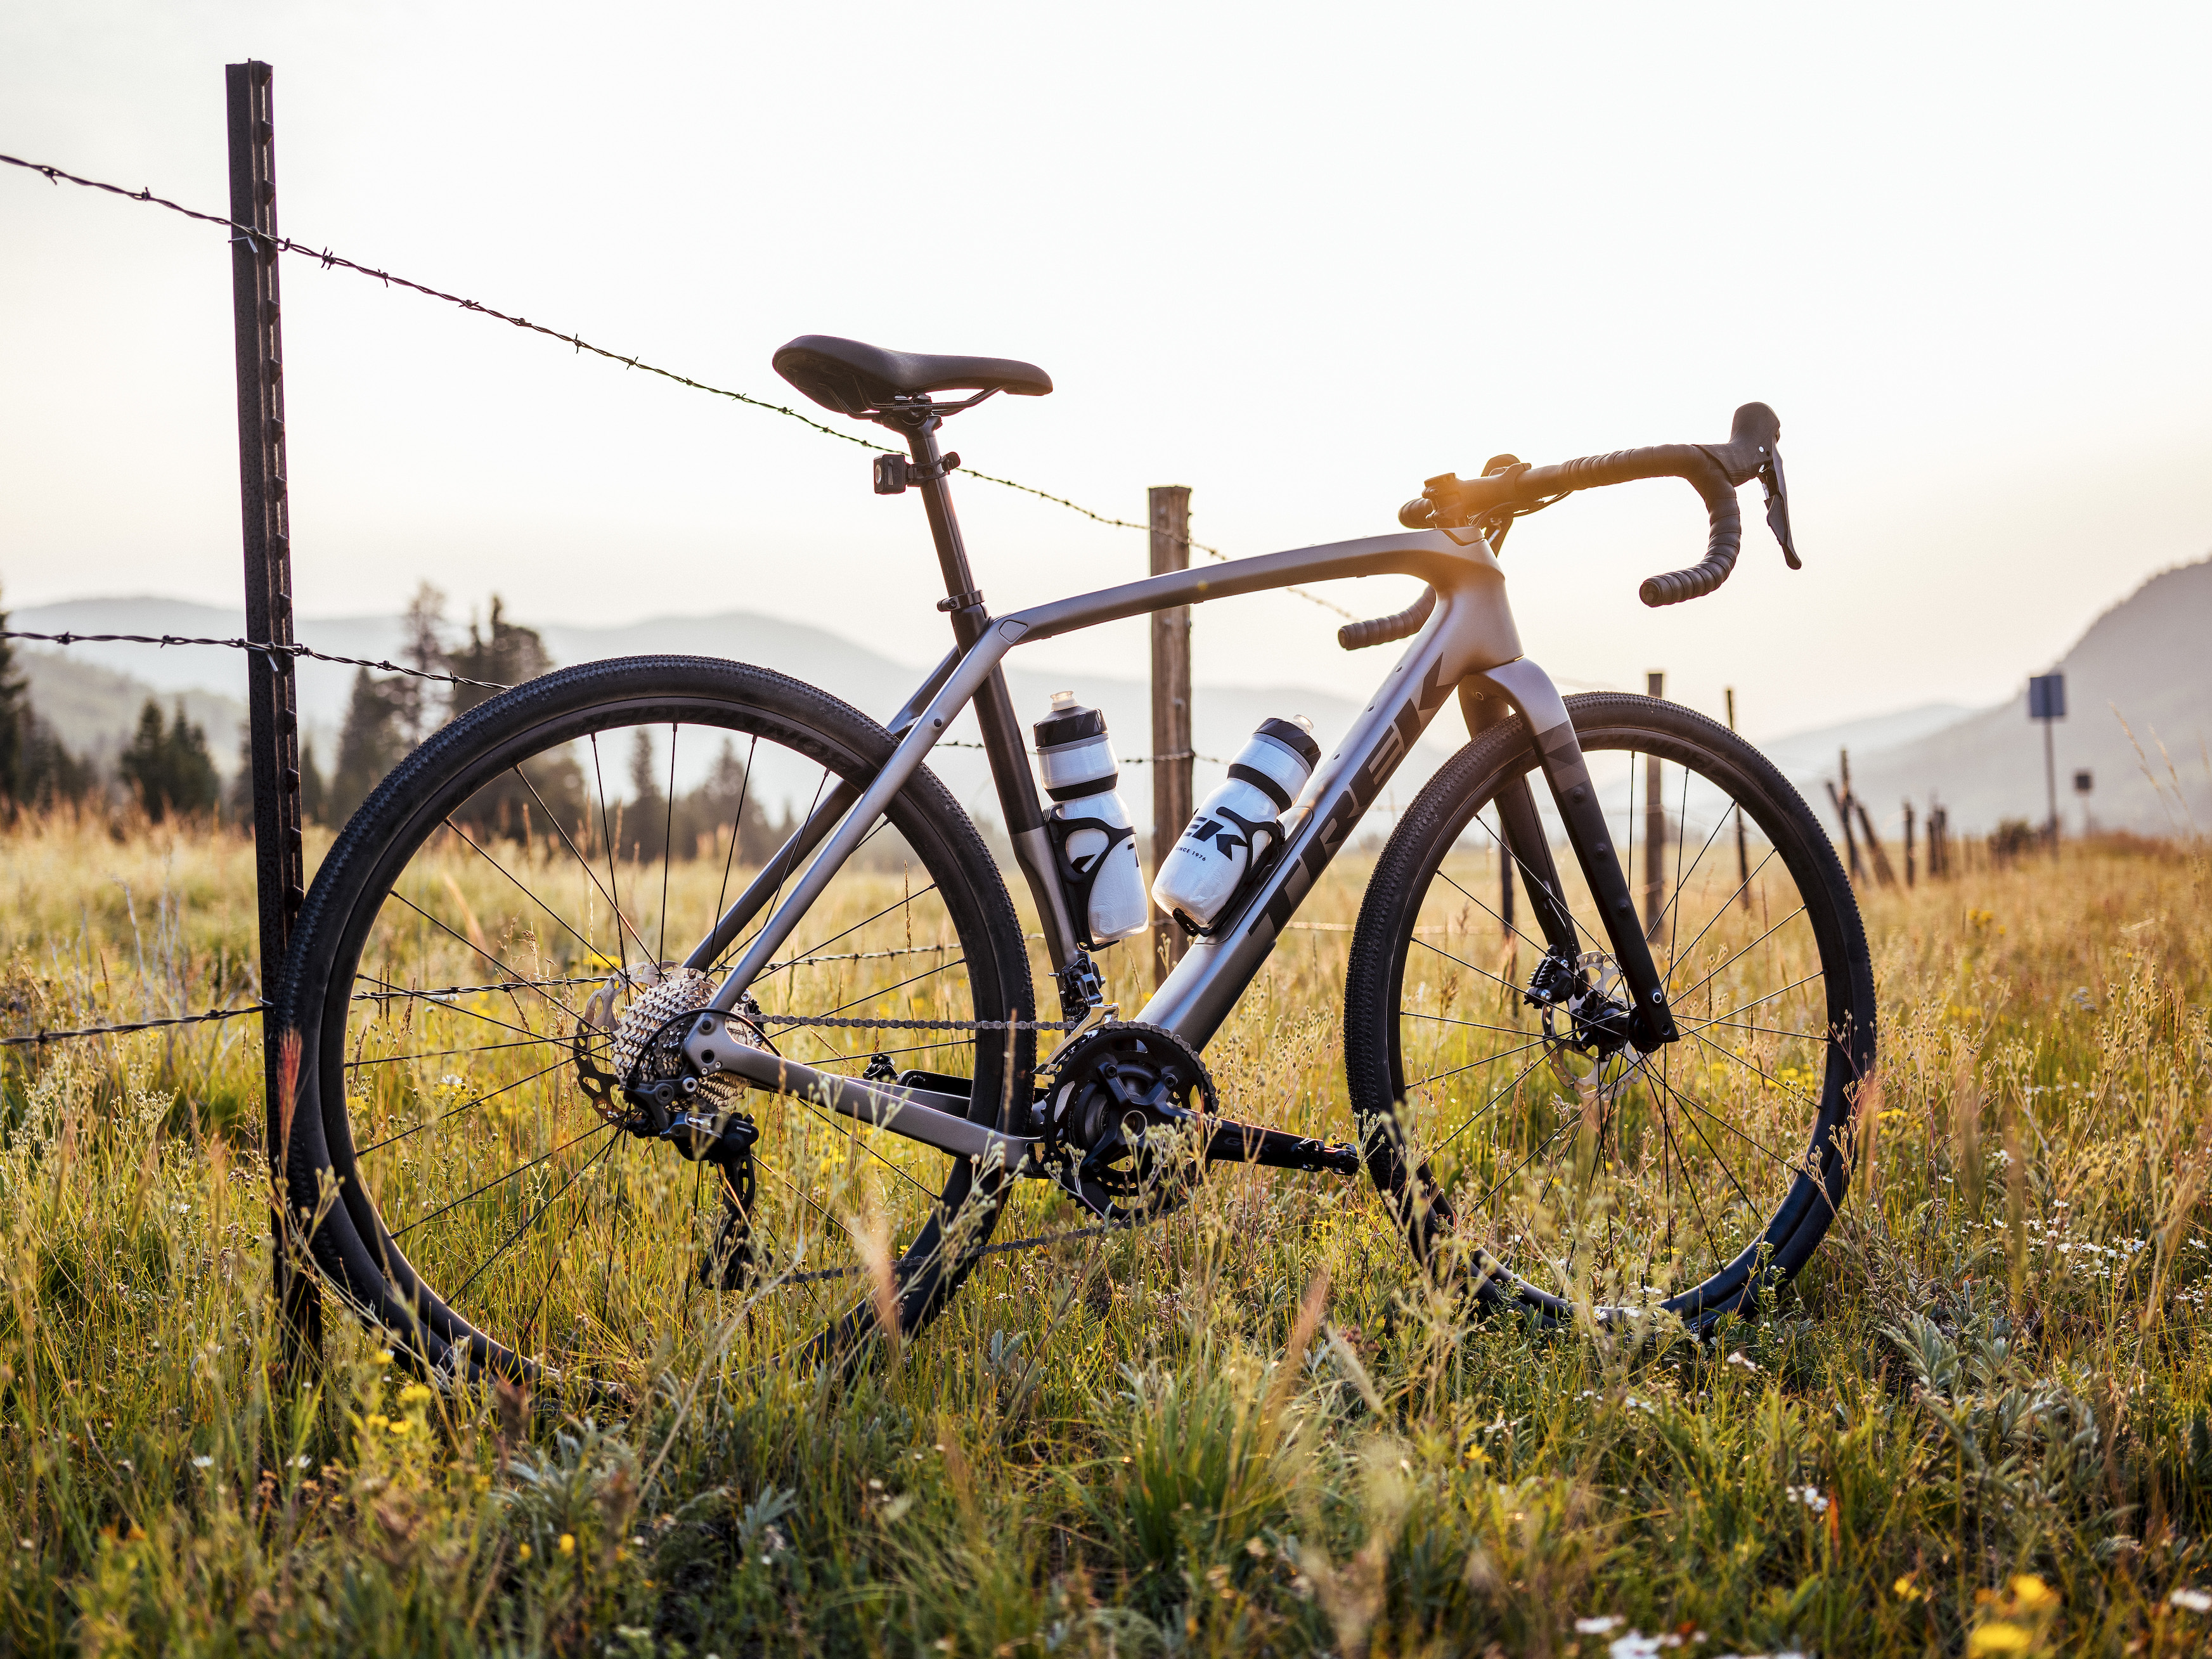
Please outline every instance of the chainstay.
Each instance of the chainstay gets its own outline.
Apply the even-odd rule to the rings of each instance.
[[[748,1018],[757,1018],[762,1024],[872,1030],[993,1031],[1023,1030],[1065,1032],[1075,1029],[1080,1020],[1044,1021],[966,1021],[945,1019],[878,1018],[860,1017],[810,1016],[765,1013]]]

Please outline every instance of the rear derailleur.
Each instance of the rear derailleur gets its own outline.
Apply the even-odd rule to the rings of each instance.
[[[1170,1212],[1188,1201],[1206,1163],[1231,1160],[1279,1168],[1356,1173],[1360,1164],[1357,1149],[1222,1119],[1214,1084],[1195,1050],[1170,1030],[1142,1023],[1113,1023],[1081,1033],[1054,1057],[1032,1109],[1032,1130],[1040,1143],[1032,1156],[1060,1188],[1110,1225],[1132,1226]]]
[[[666,1144],[685,1159],[713,1165],[720,1177],[721,1220],[716,1243],[699,1266],[700,1279],[722,1291],[743,1289],[757,1270],[750,1224],[757,1181],[753,1151],[759,1133],[754,1118],[736,1107],[743,1085],[723,1073],[701,1078],[685,1062],[682,1045],[713,987],[706,975],[677,970],[662,977],[656,973],[642,989],[626,975],[617,977],[588,1001],[571,1044],[580,1088],[606,1121],[639,1139]],[[732,1036],[766,1048],[757,1006],[750,1000],[726,1022]],[[611,1069],[599,1063],[593,1048],[603,1035],[611,1035]],[[618,1019],[613,1004],[624,992],[636,992]]]

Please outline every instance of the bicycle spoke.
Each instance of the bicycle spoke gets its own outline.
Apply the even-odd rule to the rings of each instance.
[[[391,1237],[397,1240],[420,1225],[447,1214],[458,1206],[514,1180],[521,1175],[588,1139],[594,1133],[612,1131],[616,1126],[601,1122],[569,1140],[507,1173],[470,1191],[392,1232]]]
[[[1791,1085],[1771,1076],[1761,1067],[1704,1036],[1702,1032],[1694,1031],[1689,1034],[1705,1046],[1730,1061],[1750,1071],[1770,1086],[1778,1089],[1807,1106],[1818,1110],[1820,1102],[1804,1094]]]
[[[568,1061],[565,1056],[528,1075],[477,1097],[460,1106],[417,1124],[411,1128],[358,1150],[356,1157],[364,1158],[381,1148],[407,1139],[435,1124],[445,1122],[459,1116],[489,1101],[563,1067]]]
[[[623,931],[627,927],[643,954],[643,944],[605,887],[600,884],[590,860],[577,847],[558,818],[518,765],[511,769],[536,800],[563,843],[601,897],[606,900],[617,923],[617,935],[619,954]],[[621,963],[627,973],[625,957]]]
[[[1431,1157],[1439,1155],[1447,1149],[1475,1121],[1494,1107],[1498,1101],[1515,1090],[1547,1056],[1540,1054],[1518,1073],[1510,1081],[1492,1095],[1476,1112],[1465,1120],[1434,1149]]]
[[[1486,1054],[1474,1060],[1422,1079],[1407,1086],[1408,1091],[1421,1088],[1476,1067],[1494,1063],[1534,1048],[1545,1047],[1548,1040],[1540,1036],[1516,1045],[1512,1048]]]
[[[470,1274],[447,1300],[456,1304],[482,1276],[505,1255],[507,1250],[536,1224],[537,1221],[618,1142],[611,1139],[588,1158],[494,1252],[493,1255]]]
[[[596,950],[586,937],[525,884],[487,851],[458,827],[448,816],[442,825],[476,853],[552,920],[573,936],[589,951]]]
[[[541,1041],[561,1041],[557,1036],[541,1036],[526,1025],[520,1025],[446,1000],[445,994],[409,990],[364,974],[356,975],[389,988],[388,996],[379,1000],[405,1000],[424,1001],[449,1012],[464,1015],[506,1030]]]
[[[391,896],[451,937],[458,943],[490,961],[496,966],[506,966],[493,953],[462,935],[395,890]],[[526,988],[534,990],[543,998],[580,1024],[587,1024],[580,1014],[538,985],[530,984]]]
[[[665,799],[665,817],[662,851],[663,876],[660,913],[659,945],[656,960],[666,960],[669,879],[674,855],[673,830],[676,788],[677,748],[680,726],[672,721],[668,781]]]

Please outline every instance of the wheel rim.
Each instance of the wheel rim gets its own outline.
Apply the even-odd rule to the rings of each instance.
[[[1582,1306],[1610,1322],[1663,1314],[1696,1326],[1745,1304],[1764,1278],[1793,1273],[1823,1231],[1844,1184],[1838,1132],[1848,1115],[1850,1087],[1871,1054],[1871,1019],[1814,849],[1786,811],[1753,787],[1735,757],[1670,733],[1582,726],[1583,750],[1648,935],[1682,1039],[1647,1056],[1577,1036],[1565,1010],[1531,1006],[1524,993],[1545,945],[1518,882],[1512,928],[1504,919],[1493,787],[1463,805],[1449,849],[1416,878],[1425,887],[1393,972],[1393,1069],[1401,1162],[1420,1196],[1415,1243],[1435,1267],[1449,1262],[1482,1273],[1484,1291],[1557,1319]],[[1525,750],[1508,773],[1531,780],[1593,980],[1609,990],[1618,971],[1541,781]],[[1656,889],[1647,883],[1653,762],[1664,827]]]
[[[931,1312],[994,1217],[999,1190],[975,1191],[965,1163],[790,1097],[732,1093],[759,1125],[751,1218],[756,1271],[734,1293],[700,1285],[696,1270],[715,1252],[724,1213],[719,1171],[607,1122],[583,1085],[578,1055],[605,1066],[613,1043],[607,1030],[697,938],[815,801],[869,766],[821,732],[736,702],[660,701],[549,718],[507,738],[412,811],[349,915],[325,994],[317,1079],[339,1200],[374,1270],[364,1310],[424,1348],[495,1370],[629,1377],[671,1326],[743,1307],[742,1331],[723,1333],[733,1359],[769,1357],[824,1334],[848,1338],[872,1326],[885,1284],[908,1328]],[[1006,1019],[1002,976],[968,961],[988,933],[936,825],[904,795],[755,983],[766,1042],[787,1057],[824,1070],[858,1074],[873,1056],[1003,1091],[1006,1036],[803,1022]]]

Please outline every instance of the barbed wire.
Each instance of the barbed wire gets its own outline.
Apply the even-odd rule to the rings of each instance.
[[[1184,750],[1152,756],[1116,757],[1116,764],[1133,766],[1162,763],[1185,759],[1193,759],[1217,765],[1226,765],[1231,763],[1218,757]],[[938,741],[936,747],[981,750],[988,748],[983,743],[944,738]]]
[[[53,633],[27,630],[0,629],[0,640],[26,640],[67,645],[97,642],[128,642],[168,646],[210,646],[380,670],[392,673],[495,691],[512,690],[509,685],[416,668],[385,660],[378,661],[324,653],[298,643],[280,645],[252,641],[240,638],[117,634]],[[1160,755],[1116,757],[1118,764],[1136,766],[1191,758],[1218,765],[1229,764],[1222,759],[1188,750]],[[936,746],[981,750],[984,744],[941,738]]]
[[[76,185],[161,207],[200,222],[223,227],[276,251],[313,259],[325,269],[341,269],[436,299],[572,346],[576,354],[586,352],[675,383],[789,418],[822,434],[873,451],[881,447],[866,437],[834,428],[789,406],[708,383],[591,343],[577,336],[339,255],[326,246],[318,249],[288,237],[269,237],[252,226],[185,206],[143,188],[135,191],[116,185],[77,175],[54,166],[0,153],[0,162],[40,174],[56,185],[65,180]],[[1035,486],[963,467],[971,477],[1056,504],[1103,526],[1165,534],[1152,526],[1099,513]],[[1304,588],[1291,586],[1283,590],[1353,622],[1360,619],[1356,613]],[[1175,539],[1220,562],[1229,555],[1184,535]]]
[[[265,1012],[270,1004],[256,1003],[229,1009],[212,1009],[202,1014],[155,1018],[128,1023],[57,1030],[45,1030],[0,1037],[0,1047],[30,1046],[57,1041],[140,1032],[155,1029],[221,1021]]]
[[[21,639],[67,645],[97,642],[125,642],[168,646],[210,646],[260,653],[274,658],[307,659],[338,665],[379,670],[392,673],[497,692],[513,689],[506,684],[397,664],[325,653],[302,644],[255,641],[239,637],[225,638],[122,634],[48,633],[27,630],[0,629],[0,639]]]

